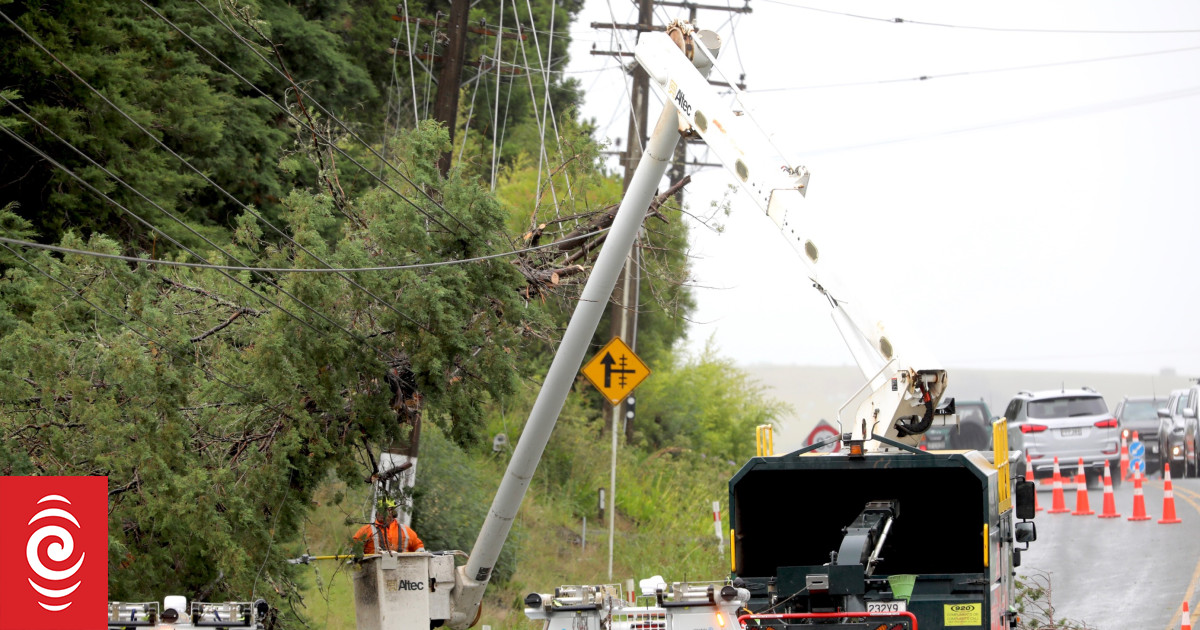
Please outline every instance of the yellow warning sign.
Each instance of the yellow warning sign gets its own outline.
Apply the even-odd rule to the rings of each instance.
[[[1011,497],[1011,473],[1009,461],[1008,436],[1007,423],[1005,418],[1001,418],[993,423],[993,453],[994,465],[998,473],[998,510],[1002,513],[1011,509],[1012,504]]]
[[[946,627],[959,626],[981,626],[982,622],[982,603],[961,603],[957,604],[944,604],[944,621],[943,625]]]
[[[650,370],[619,337],[615,337],[602,348],[593,358],[584,365],[582,372],[595,387],[614,405],[620,402],[650,374]]]

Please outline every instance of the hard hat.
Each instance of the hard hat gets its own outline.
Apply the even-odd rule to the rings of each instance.
[[[387,497],[382,497],[384,498],[380,498],[377,505],[378,509],[392,509],[396,508],[397,504],[395,500]]]

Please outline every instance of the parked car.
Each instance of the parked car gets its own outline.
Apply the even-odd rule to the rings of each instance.
[[[1191,386],[1188,391],[1187,403],[1183,410],[1184,426],[1184,433],[1182,445],[1184,463],[1182,473],[1182,477],[1195,477],[1200,476],[1200,384]]]
[[[1192,390],[1188,389],[1172,390],[1165,407],[1158,410],[1160,424],[1158,434],[1160,457],[1162,462],[1169,463],[1174,473],[1180,475],[1184,474],[1184,439],[1186,432],[1187,419],[1184,415],[1184,411],[1188,408]]]
[[[990,450],[992,435],[991,423],[994,419],[986,403],[981,400],[964,400],[955,398],[958,424],[936,424],[926,431],[926,447],[931,450]]]
[[[992,423],[999,418],[992,414],[986,402],[982,400],[964,400],[955,398],[955,404],[958,424],[935,424],[925,432],[925,447],[929,450],[970,450],[991,451],[993,447],[993,434]],[[1024,448],[1023,433],[1010,423],[1008,444],[1009,452],[1023,452]],[[1020,457],[1013,468],[1013,476],[1024,476],[1026,472],[1024,457]]]
[[[1058,458],[1063,475],[1074,475],[1081,458],[1087,480],[1102,480],[1104,466],[1107,461],[1115,471],[1119,464],[1119,440],[1120,432],[1117,419],[1109,411],[1103,397],[1090,388],[1068,390],[1064,389],[1037,392],[1023,391],[1015,395],[1006,408],[1005,417],[1023,433],[1024,446],[1029,457],[1035,479],[1051,477],[1053,473],[1054,457]],[[1120,485],[1120,474],[1113,476],[1113,485]]]
[[[1161,467],[1161,451],[1159,439],[1160,419],[1158,411],[1168,403],[1165,399],[1148,396],[1126,397],[1114,408],[1114,416],[1117,418],[1122,437],[1127,443],[1131,440],[1133,432],[1137,432],[1139,439],[1145,446],[1145,469],[1148,474],[1159,471]]]

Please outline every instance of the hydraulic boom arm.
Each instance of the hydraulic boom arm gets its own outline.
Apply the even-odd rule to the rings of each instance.
[[[869,439],[873,433],[914,445],[932,422],[935,409],[947,385],[947,376],[942,366],[915,341],[877,319],[866,317],[846,290],[837,285],[831,273],[822,266],[820,252],[810,226],[805,226],[801,207],[810,175],[805,167],[788,163],[772,146],[769,137],[747,116],[739,116],[729,109],[697,68],[716,64],[703,46],[695,46],[697,60],[692,62],[668,36],[661,33],[643,33],[635,52],[636,58],[650,76],[652,85],[677,110],[679,115],[704,141],[759,207],[773,221],[808,268],[812,286],[830,301],[833,319],[865,378],[869,381],[850,427],[856,439]],[[893,275],[902,280],[916,275],[916,271],[898,268]]]

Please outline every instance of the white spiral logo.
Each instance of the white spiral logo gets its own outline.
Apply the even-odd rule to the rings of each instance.
[[[48,538],[54,540],[46,548],[46,556],[55,563],[65,563],[70,560],[74,549],[74,541],[70,532],[59,525],[47,525],[42,526],[31,535],[26,547],[26,555],[29,566],[38,577],[51,582],[60,582],[68,580],[79,570],[83,563],[85,554],[81,553],[77,562],[67,570],[57,570],[46,567],[39,554],[41,543]],[[67,597],[81,585],[81,580],[65,588],[51,589],[36,582],[32,579],[28,579],[31,586],[40,594],[53,600],[57,600]],[[41,510],[30,519],[29,526],[41,519],[56,518],[68,521],[80,528],[78,521],[69,511],[55,507]],[[62,604],[49,604],[39,600],[37,604],[50,611],[60,611],[66,609],[72,602],[68,601]],[[47,495],[37,501],[38,505],[45,502],[60,502],[70,505],[70,501],[59,495]]]

